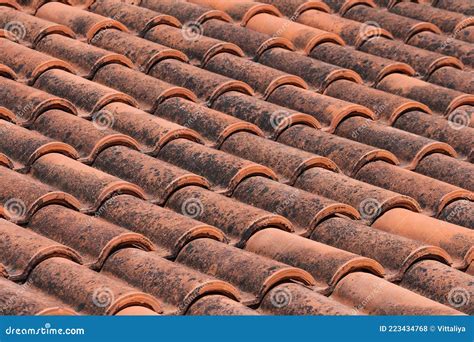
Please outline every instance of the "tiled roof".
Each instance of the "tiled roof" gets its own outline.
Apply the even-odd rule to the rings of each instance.
[[[401,1],[391,0],[186,0],[66,0],[59,2],[39,0],[0,0],[0,314],[228,315],[474,314],[474,35],[474,0]]]

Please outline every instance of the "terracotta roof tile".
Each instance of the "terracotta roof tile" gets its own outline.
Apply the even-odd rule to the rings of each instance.
[[[438,85],[453,89],[462,92],[469,94],[474,94],[474,76],[472,76],[472,73],[464,71],[451,67],[444,67],[439,69],[438,69],[430,75],[429,79],[428,79],[430,83],[434,83]]]
[[[467,15],[473,15],[474,13],[473,7],[474,3],[470,0],[463,1],[449,0],[438,0],[435,5],[436,7],[449,10],[458,12],[463,13]]]
[[[474,44],[474,28],[473,26],[469,26],[462,29],[458,32],[457,32],[455,36],[456,38],[472,44],[473,42]]]
[[[447,205],[441,212],[437,217],[442,220],[458,225],[474,229],[474,220],[473,216],[474,210],[474,205],[472,201],[464,200],[457,200]]]
[[[324,0],[325,3],[335,12],[339,12],[340,14],[344,14],[347,10],[354,6],[358,4],[363,4],[370,7],[375,7],[375,4],[373,0]]]
[[[204,316],[210,315],[227,316],[236,316],[234,315],[242,316],[259,315],[256,311],[252,310],[241,304],[225,296],[219,295],[208,295],[197,300],[191,305],[186,313],[187,315]]]

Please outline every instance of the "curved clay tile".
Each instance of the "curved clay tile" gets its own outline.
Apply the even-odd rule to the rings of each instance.
[[[215,19],[231,22],[232,20],[230,16],[224,12],[218,10],[214,10],[188,2],[181,2],[177,3],[173,0],[140,0],[140,6],[162,13],[170,15],[178,19],[182,23],[191,22],[201,24],[208,20]]]
[[[330,298],[338,301],[352,308],[358,312],[374,315],[460,315],[461,312],[422,296],[370,274],[359,272],[354,272],[343,278],[337,285]]]
[[[10,67],[18,76],[18,81],[22,81],[31,85],[44,72],[51,69],[61,69],[69,72],[73,72],[73,67],[63,60],[55,58],[37,51],[28,48],[22,45],[13,42],[7,39],[0,39],[0,48],[2,51],[0,62]]]
[[[323,2],[318,0],[314,1],[302,0],[260,0],[264,3],[269,3],[278,8],[285,15],[290,18],[296,18],[300,16],[304,12],[310,10],[317,10],[329,13],[331,8]]]
[[[126,97],[132,96],[138,102],[140,109],[153,113],[160,103],[171,97],[180,97],[195,101],[196,97],[193,92],[185,88],[174,86],[168,83],[164,82],[135,70],[130,69],[122,65],[113,64],[102,67],[95,75],[94,81],[101,83],[108,87],[112,87],[121,91],[129,95]],[[129,103],[133,106],[135,103]],[[126,101],[116,101],[123,102],[127,103]]]
[[[208,294],[219,294],[227,296],[233,299],[239,299],[240,295],[239,291],[232,285],[224,281],[219,280],[196,271],[179,263],[169,261],[152,252],[147,252],[136,249],[123,249],[110,256],[100,274],[112,275],[160,299],[163,303],[163,308],[166,314],[184,314],[192,303],[197,299]],[[147,273],[147,277],[142,276]]]
[[[31,177],[19,173],[4,167],[0,167],[0,175],[4,181],[0,190],[0,207],[4,217],[13,222],[19,223],[23,223],[27,222],[31,215],[42,207],[54,203],[63,205],[77,209],[80,207],[80,203],[77,199],[70,195],[48,186]]]
[[[129,59],[122,55],[97,48],[91,45],[57,34],[44,37],[36,46],[36,50],[41,51],[50,55],[54,56],[71,64],[76,74],[89,79],[93,78],[94,75],[103,65],[115,63],[124,65],[129,67],[133,67],[133,63]]]
[[[471,67],[474,67],[474,53],[471,44],[451,37],[447,37],[443,35],[435,34],[431,32],[421,32],[410,39],[407,44],[423,49],[458,58],[463,63]]]
[[[381,277],[385,272],[382,266],[376,261],[355,254],[286,232],[275,229],[267,229],[256,233],[250,238],[244,250],[306,270],[313,276],[316,281],[315,288],[318,292],[325,294],[330,293],[339,280],[349,273],[359,271],[364,271],[373,273]]]
[[[436,141],[407,132],[360,117],[351,117],[342,122],[336,129],[335,134],[350,139],[369,145],[385,149],[393,153],[401,162],[400,166],[410,170],[414,170],[423,158],[430,154],[437,153],[441,153],[451,157],[455,162],[457,155],[455,151],[450,145]]]
[[[209,224],[219,228],[230,238],[232,244],[240,248],[244,246],[249,238],[256,232],[269,227],[273,227],[288,231],[293,231],[292,224],[285,218],[245,204],[235,200],[202,188],[192,186],[181,189],[171,196],[166,205],[177,213],[181,213],[185,215],[190,215],[195,219]]]
[[[213,104],[212,108],[233,116],[239,119],[250,122],[258,126],[265,134],[268,139],[277,139],[282,132],[293,125],[300,124],[315,128],[320,128],[320,124],[314,117],[307,114],[301,113],[285,108],[279,106],[260,99],[236,92],[229,92],[219,97]]]
[[[434,3],[435,7],[452,11],[463,13],[466,15],[474,15],[474,11],[473,4],[472,0],[465,1],[451,0],[437,0],[435,4]]]
[[[182,248],[189,242],[195,239],[202,238],[208,238],[220,241],[225,242],[226,238],[222,232],[217,228],[203,223],[193,219],[194,211],[192,211],[193,205],[188,206],[188,212],[181,210],[177,213],[129,195],[120,195],[112,198],[107,201],[101,206],[97,212],[97,216],[112,223],[145,236],[153,242],[156,248],[155,253],[163,257],[170,259],[174,259]]]
[[[295,281],[307,285],[314,285],[315,281],[309,273],[301,269],[287,265],[277,261],[209,239],[199,239],[191,242],[184,247],[176,260],[177,263],[185,265],[195,270],[223,280],[238,288],[242,292],[241,302],[247,306],[259,303],[270,289],[277,284],[284,282],[291,282]],[[236,269],[235,265],[241,265]],[[243,268],[247,272],[241,272]]]
[[[271,35],[283,37],[289,39],[294,44],[296,48],[302,50],[307,55],[314,47],[323,42],[331,41],[338,44],[343,45],[344,41],[337,35],[329,32],[304,25],[290,20],[265,13],[261,13],[252,17],[247,23],[246,27],[257,31]]]
[[[180,98],[173,98],[162,103],[157,109],[155,114],[165,119],[187,127],[196,131],[204,137],[208,145],[219,148],[228,137],[238,132],[245,131],[260,136],[264,136],[264,134],[257,126],[234,117],[212,109]]]
[[[0,154],[0,166],[3,166],[12,169],[14,168],[14,164],[13,163],[5,154],[1,153]],[[3,217],[1,214],[0,217]]]
[[[195,301],[189,308],[186,313],[186,315],[195,316],[216,316],[214,315],[223,316],[247,316],[258,315],[257,312],[230,298],[225,296],[219,295],[207,295]]]
[[[353,70],[361,76],[364,81],[370,85],[375,85],[386,76],[392,73],[400,73],[412,76],[416,73],[408,64],[398,62],[385,58],[362,52],[347,46],[341,46],[330,43],[325,43],[319,45],[313,49],[310,55],[312,57],[328,63],[337,63],[339,66]]]
[[[105,200],[117,194],[131,194],[141,198],[145,197],[144,191],[139,187],[74,160],[59,154],[53,153],[41,157],[32,165],[31,172],[34,177],[40,180],[44,183],[57,187],[75,196],[80,200],[82,204],[81,211],[88,213],[96,211]]]
[[[455,224],[461,226],[468,227],[466,228],[474,229],[474,204],[472,201],[464,200],[457,200],[447,205],[443,210],[438,216],[438,219]]]
[[[187,55],[179,51],[132,35],[127,33],[112,29],[106,29],[97,34],[91,42],[91,43],[104,49],[116,52],[130,58],[143,73],[148,73],[155,64],[165,59],[176,59],[184,62],[188,61]],[[132,66],[122,63],[130,67]]]
[[[412,197],[418,201],[423,209],[431,216],[437,216],[446,205],[455,200],[464,199],[474,200],[474,193],[444,182],[392,165],[382,161],[377,161],[363,166],[354,177],[360,180],[396,192]]]
[[[2,307],[0,310],[1,315],[23,316],[26,315],[30,316],[37,315],[76,315],[75,311],[68,307],[63,303],[48,296],[42,293],[37,289],[17,284],[12,281],[6,279],[0,278],[0,302],[2,302]]]
[[[474,26],[470,26],[466,27],[455,34],[455,38],[462,40],[468,43],[474,43]]]
[[[0,5],[3,6],[9,7],[21,11],[22,7],[23,6],[19,4],[22,2],[25,2],[22,0],[0,0]],[[31,0],[33,1],[37,1],[38,0]],[[26,1],[30,2],[28,0]],[[39,1],[43,1],[41,0],[40,0]]]
[[[373,111],[374,117],[392,126],[396,120],[405,113],[409,111],[419,111],[432,114],[430,108],[425,104],[405,98],[400,96],[345,80],[338,80],[330,85],[323,94],[346,101],[356,103],[366,107]],[[386,76],[390,77],[391,75]]]
[[[451,158],[443,154],[436,153],[424,157],[418,164],[415,170],[416,172],[460,187],[474,192],[474,177],[466,177],[466,175],[474,175],[474,165],[471,163],[457,159]]]
[[[438,85],[456,90],[468,94],[474,94],[474,77],[472,74],[472,72],[460,70],[459,69],[447,66],[442,68],[438,69],[432,73],[428,79],[428,82],[437,84]]]
[[[31,127],[33,129],[52,139],[56,139],[65,143],[77,149],[78,153],[71,155],[76,159],[83,163],[90,164],[94,161],[100,152],[109,147],[118,145],[127,146],[134,149],[139,149],[139,144],[132,138],[126,135],[120,134],[113,130],[114,116],[104,110],[94,113],[92,122],[59,110],[51,110],[44,113],[39,117]]]
[[[352,206],[338,202],[289,186],[261,177],[255,177],[244,180],[234,191],[233,198],[245,203],[284,217],[288,219],[295,225],[296,233],[306,236],[310,234],[316,227],[318,223],[329,217],[336,215],[340,215],[352,218],[359,218],[358,212]]]
[[[311,236],[311,239],[319,242],[375,260],[383,265],[386,273],[385,278],[392,282],[401,280],[404,274],[409,267],[420,260],[435,259],[445,263],[450,264],[451,260],[450,256],[441,248],[392,234],[384,232],[350,220],[339,218],[332,218],[319,224]]]
[[[471,298],[474,294],[474,286],[473,277],[467,274],[435,261],[429,260],[425,260],[415,264],[406,272],[400,285],[414,292],[438,302],[470,315],[474,315],[474,303],[469,300],[464,300],[463,298]],[[460,296],[460,299],[455,297]]]
[[[300,175],[305,171],[311,168],[320,167],[335,172],[340,172],[333,160],[294,148],[245,132],[239,132],[229,137],[222,145],[220,149],[224,151],[248,160],[261,164],[270,168],[277,174],[280,181],[286,184],[293,185]]]
[[[27,172],[32,163],[41,156],[50,153],[61,153],[75,159],[79,157],[78,152],[70,145],[50,139],[35,131],[26,129],[3,120],[0,120],[0,131],[2,138],[0,141],[0,151],[9,156],[14,164],[12,164],[12,168],[21,172]],[[65,113],[65,115],[69,115],[74,118],[71,114]]]
[[[322,125],[322,130],[332,133],[342,120],[351,116],[360,116],[375,119],[375,114],[369,109],[363,106],[349,102],[344,101],[333,97],[322,95],[312,91],[289,85],[284,85],[275,90],[268,98],[267,101],[282,106],[290,108],[297,111],[311,115],[317,119]]]
[[[165,145],[172,140],[182,138],[198,142],[202,142],[203,138],[195,131],[175,123],[158,117],[126,104],[115,102],[106,106],[99,112],[111,113],[113,118],[113,128],[118,131],[132,137],[141,144],[141,150],[146,154],[154,155]]]
[[[60,97],[54,96],[49,93],[25,85],[2,77],[0,77],[0,108],[3,107],[9,111],[0,111],[3,114],[12,121],[20,125],[25,126],[31,125],[42,113],[51,109],[60,109],[77,115],[77,111],[74,105],[67,100]],[[11,112],[14,116],[10,117]],[[50,70],[52,73],[54,70]]]
[[[336,80],[341,79],[351,80],[357,83],[362,83],[361,77],[355,72],[351,70],[342,68],[328,63],[322,62],[316,59],[301,55],[294,52],[279,48],[273,48],[263,53],[259,58],[259,63],[299,76],[307,82],[309,86],[314,87],[318,92],[322,92],[329,85]]]
[[[472,152],[472,146],[474,146],[474,130],[470,127],[463,127],[454,125],[449,121],[442,117],[434,115],[428,115],[425,113],[418,111],[410,111],[399,116],[396,122],[394,122],[393,126],[400,129],[422,136],[435,140],[445,142],[452,146],[455,150],[465,158]]]
[[[16,120],[15,114],[11,112],[11,111],[4,107],[1,107],[0,105],[0,119],[5,120],[9,122],[15,122]]]
[[[17,76],[13,70],[9,67],[5,65],[1,64],[0,65],[0,76],[4,78],[7,78],[12,80],[16,80],[17,78]],[[1,38],[1,34],[0,36]]]
[[[159,301],[153,296],[147,293],[142,292],[128,285],[123,282],[96,272],[86,267],[62,258],[51,258],[39,264],[31,273],[26,283],[28,285],[39,289],[44,293],[59,299],[81,314],[94,315],[113,315],[130,306],[144,306],[158,313],[162,312],[161,305]]]
[[[271,289],[266,295],[262,301],[257,311],[262,314],[267,315],[328,315],[353,315],[355,312],[348,307],[319,293],[298,284],[287,283],[278,285]]]
[[[59,257],[72,260],[77,263],[81,263],[81,257],[77,252],[72,249],[38,234],[32,231],[21,227],[0,218],[0,261],[5,267],[8,274],[8,278],[13,281],[24,281],[29,277],[32,270],[45,260],[55,257]]]
[[[324,0],[324,1],[334,12],[338,12],[342,16],[348,10],[354,6],[362,4],[363,5],[370,7],[375,8],[376,6],[373,0]]]
[[[158,154],[158,158],[173,164],[181,168],[197,174],[206,178],[211,185],[213,190],[223,194],[230,195],[239,184],[245,179],[249,177],[263,176],[273,179],[277,178],[273,171],[263,166],[205,146],[183,139],[178,139],[172,141],[162,148]]]
[[[179,188],[194,185],[208,188],[209,184],[204,178],[152,157],[126,147],[120,146],[117,146],[108,148],[99,154],[92,166],[126,181],[139,185],[145,191],[147,199],[155,203],[162,204]]]
[[[129,247],[138,248],[149,251],[155,249],[153,243],[141,234],[138,234],[105,221],[96,217],[92,217],[64,207],[56,205],[49,205],[36,212],[31,218],[27,226],[32,231],[57,242],[76,249],[80,254],[85,265],[95,270],[99,270],[110,255],[118,249]]]
[[[15,40],[25,41],[33,46],[44,37],[50,34],[54,34],[55,33],[64,35],[73,38],[75,35],[73,31],[66,26],[62,25],[30,15],[22,11],[15,10],[11,8],[0,6],[0,27],[5,28],[8,22],[20,22],[24,26],[18,30],[13,30],[13,28],[7,36],[12,38]]]
[[[395,208],[387,212],[378,219],[371,227],[411,239],[420,241],[425,243],[443,248],[450,255],[453,260],[453,267],[461,269],[466,269],[474,260],[474,232],[470,229],[466,228],[432,218],[424,215],[399,208]]]
[[[205,66],[206,69],[234,79],[237,79],[247,83],[256,91],[263,95],[265,99],[274,91],[282,85],[289,84],[297,86],[306,89],[308,88],[307,84],[299,77],[292,75],[286,73],[255,62],[226,53],[222,53],[212,58]]]
[[[101,1],[95,1],[89,8],[89,10],[97,14],[114,19],[122,23],[130,30],[139,36],[143,36],[148,30],[157,25],[164,24],[180,27],[181,23],[175,18],[169,15],[165,15],[149,9],[133,5],[128,3],[118,2],[114,0],[103,0]]]
[[[150,75],[162,80],[191,90],[201,99],[211,105],[219,96],[230,91],[238,91],[250,95],[254,94],[253,89],[247,84],[197,67],[177,60],[168,59],[154,65],[149,71]]]
[[[89,41],[101,30],[108,28],[114,28],[126,32],[127,28],[119,22],[112,19],[71,6],[57,2],[48,2],[37,10],[36,15],[37,17],[64,25],[73,30],[75,34],[76,34],[83,39]]]
[[[386,150],[373,147],[315,129],[307,126],[299,125],[295,125],[284,131],[279,137],[277,141],[282,143],[299,149],[326,157],[334,161],[336,164],[346,175],[351,176],[358,172],[358,170],[368,163],[379,160],[384,161],[388,163],[397,165],[399,161],[392,153]]]
[[[377,88],[400,96],[407,97],[421,102],[429,106],[434,111],[447,115],[457,108],[463,105],[474,105],[474,96],[423,81],[409,76],[398,74],[392,74],[384,78],[377,86]]]
[[[78,108],[81,116],[90,118],[94,112],[98,111],[104,106],[112,102],[122,102],[136,106],[137,104],[135,100],[129,96],[95,82],[90,81],[62,70],[49,70],[41,75],[36,81],[34,86],[44,91],[66,99],[72,102]],[[107,68],[103,67],[101,71]]]
[[[152,310],[142,306],[129,306],[131,307],[127,307],[122,310],[115,313],[115,316],[154,316],[159,315],[159,314]]]
[[[370,223],[385,212],[395,207],[408,209],[417,212],[421,211],[420,205],[412,198],[362,182],[339,173],[335,173],[321,168],[311,168],[299,176],[294,186],[303,190],[337,201],[348,204],[359,210],[363,220]]]

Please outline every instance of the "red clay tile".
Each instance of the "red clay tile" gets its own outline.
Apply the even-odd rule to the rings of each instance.
[[[205,189],[193,186],[189,186],[182,189],[173,194],[165,205],[178,213],[189,216],[195,219],[220,228],[231,240],[232,243],[238,247],[243,247],[251,236],[258,231],[269,227],[273,227],[288,231],[293,231],[292,224],[282,216],[276,215],[215,193]]]
[[[272,4],[280,10],[284,14],[289,18],[293,17],[295,18],[304,12],[313,9],[315,9],[329,13],[331,8],[323,2],[318,0],[314,1],[302,0],[261,0],[261,2],[266,3]]]
[[[254,234],[249,240],[244,250],[306,270],[313,276],[316,281],[315,290],[322,293],[326,294],[330,293],[337,282],[349,273],[362,270],[373,273],[380,276],[384,274],[384,269],[379,263],[371,259],[367,258],[336,248],[292,234],[275,229],[266,229]]]
[[[148,73],[152,67],[154,65],[160,61],[168,58],[180,60],[184,62],[188,61],[187,55],[177,50],[137,37],[130,34],[113,29],[107,29],[101,31],[92,39],[91,43],[104,49],[116,52],[129,58],[136,64],[141,72]]]
[[[443,210],[438,216],[439,219],[458,225],[466,227],[474,230],[474,204],[472,201],[464,200],[457,200],[447,205]]]
[[[250,122],[258,126],[265,134],[267,138],[276,139],[283,131],[292,126],[298,124],[304,124],[310,127],[316,128],[320,128],[319,122],[313,117],[307,114],[300,113],[293,110],[289,109],[237,92],[232,91],[222,95],[213,102],[212,108],[246,121]]]
[[[114,28],[126,32],[127,28],[119,22],[109,18],[74,7],[64,4],[56,2],[48,2],[39,8],[36,13],[37,17],[64,25],[70,28],[82,39],[89,41],[101,30],[107,28]]]
[[[300,175],[308,169],[315,167],[321,167],[335,172],[339,172],[336,164],[327,158],[323,157],[281,144],[272,141],[246,132],[240,132],[234,134],[224,141],[220,149],[224,151],[240,157],[244,159],[251,160],[270,168],[277,174],[280,181],[286,184],[293,185]]]
[[[251,18],[246,25],[246,27],[254,30],[260,32],[289,39],[294,44],[297,49],[303,50],[305,54],[308,54],[315,46],[324,41],[331,41],[335,43],[343,45],[344,41],[336,34],[321,30],[311,27],[266,13],[260,13]]]
[[[463,269],[470,265],[474,259],[474,234],[472,230],[416,213],[400,208],[396,208],[387,212],[378,219],[371,227],[411,239],[416,240],[432,245],[440,247],[447,251],[453,260],[453,267]]]
[[[458,107],[464,105],[474,105],[474,95],[471,95],[429,83],[409,76],[398,74],[387,75],[378,85],[377,88],[397,95],[407,97],[421,102],[429,106],[434,111],[444,114],[449,114]]]
[[[474,94],[474,77],[471,72],[467,71],[463,71],[452,67],[444,67],[437,70],[431,74],[428,80],[430,83],[434,83],[438,85],[456,90],[462,92],[469,94]]]
[[[153,311],[145,307],[141,306],[131,306],[126,308],[115,313],[115,316],[151,316],[160,315]]]
[[[311,87],[315,88],[318,92],[322,92],[329,84],[338,79],[347,79],[358,83],[362,83],[362,80],[360,76],[352,70],[346,69],[330,64],[280,48],[273,48],[262,53],[258,61],[263,64],[298,76],[305,80]]]
[[[100,111],[93,116],[93,121],[88,121],[59,110],[49,110],[41,115],[34,123],[31,128],[39,132],[52,139],[56,139],[72,146],[79,152],[79,161],[89,164],[92,163],[101,151],[111,146],[127,146],[134,149],[139,149],[139,144],[132,138],[126,135],[118,133],[111,129],[113,125],[113,117],[109,117],[108,113],[104,111]],[[78,157],[73,155],[75,159]]]
[[[166,314],[183,314],[195,300],[207,294],[222,294],[234,299],[238,299],[240,295],[238,290],[230,284],[198,272],[181,264],[164,259],[152,252],[147,252],[132,248],[120,250],[107,259],[101,274],[111,275],[147,292],[160,299],[163,304],[163,309]],[[194,240],[201,241],[205,239]]]
[[[290,220],[295,226],[297,233],[304,235],[309,235],[321,221],[336,214],[355,218],[359,218],[358,212],[351,206],[338,202],[289,186],[261,177],[253,177],[243,181],[235,190],[233,196],[237,200],[282,216]]]
[[[74,148],[67,144],[50,139],[37,132],[29,130],[0,119],[0,133],[2,137],[0,141],[0,152],[4,153],[10,157],[12,163],[10,167],[21,172],[27,172],[32,163],[38,158],[48,153],[61,153],[75,159],[79,157],[78,153]],[[75,116],[67,113],[65,115]]]
[[[184,126],[195,130],[201,134],[206,140],[206,144],[215,147],[219,148],[228,137],[237,132],[244,131],[249,132],[263,137],[264,134],[257,126],[226,114],[186,100],[178,98],[173,98],[167,100],[157,107],[155,114],[163,118]]]
[[[31,172],[33,176],[45,183],[59,188],[77,197],[82,203],[81,210],[85,212],[95,212],[104,201],[117,193],[126,194],[131,194],[143,198],[145,195],[142,189],[135,185],[124,181],[74,160],[59,154],[51,153],[40,158],[32,165]]]
[[[398,159],[390,152],[383,149],[376,148],[369,146],[325,132],[320,131],[313,128],[301,125],[295,125],[284,131],[278,138],[278,142],[329,158],[334,161],[339,168],[347,175],[352,176],[362,167],[366,164],[377,160],[381,160],[398,165]]]
[[[7,111],[2,110],[3,117],[6,117],[18,124],[25,126],[31,125],[42,113],[51,109],[61,109],[77,115],[76,109],[72,103],[65,99],[50,94],[45,92],[5,78],[0,76],[0,108],[4,107]],[[50,72],[58,71],[63,72],[58,70],[50,70]]]
[[[474,312],[474,303],[468,299],[474,295],[474,280],[472,276],[432,260],[426,260],[414,264],[406,273],[400,285],[414,292],[465,313],[471,316]],[[466,301],[464,298],[468,298]]]
[[[223,94],[227,92],[235,90],[246,94],[253,95],[253,90],[250,86],[243,82],[232,79],[182,62],[178,60],[169,59],[154,65],[149,71],[150,75],[165,81],[191,90],[202,100],[210,104]]]
[[[267,293],[257,311],[266,315],[352,315],[353,311],[348,307],[327,297],[298,284],[287,283],[275,286]]]
[[[228,297],[220,295],[207,295],[195,301],[189,308],[186,313],[186,315],[195,316],[216,316],[214,315],[223,316],[247,316],[258,315],[257,312],[233,300]]]
[[[61,206],[55,205],[50,205],[41,209],[34,214],[30,220],[27,226],[32,231],[57,242],[76,249],[80,254],[85,265],[93,269],[98,270],[102,267],[107,258],[115,251],[122,248],[129,247],[139,248],[145,250],[154,250],[155,248],[152,242],[142,235],[133,232],[110,223],[98,218],[89,216]]]
[[[40,289],[45,293],[60,299],[81,314],[96,315],[113,315],[130,306],[140,305],[149,308],[158,313],[162,311],[160,303],[156,298],[149,294],[140,291],[135,288],[131,287],[122,281],[108,277],[63,258],[50,258],[37,266],[31,273],[26,284]]]
[[[157,249],[154,253],[169,259],[174,259],[182,248],[189,242],[198,238],[207,238],[214,239],[218,241],[226,241],[224,234],[217,228],[203,223],[196,220],[182,212],[176,213],[170,210],[164,209],[158,206],[129,195],[120,195],[107,200],[97,211],[96,216],[127,229],[144,235],[152,241]]]
[[[189,90],[181,87],[177,87],[137,71],[133,70],[121,65],[113,64],[102,67],[95,75],[94,80],[95,81],[122,91],[137,100],[141,109],[150,112],[154,112],[160,103],[171,97],[179,97],[186,98],[192,101],[196,100],[195,95]],[[116,101],[119,102],[126,102],[124,101]]]
[[[0,153],[0,166],[3,166],[12,169],[14,168],[14,164],[13,163],[7,156],[2,153]],[[4,217],[1,215],[1,211],[0,213],[0,217]]]
[[[406,196],[362,182],[339,173],[332,172],[321,168],[311,168],[299,176],[294,186],[303,190],[337,201],[351,205],[359,211],[363,220],[370,223],[385,212],[395,207],[404,208],[417,212],[421,210],[420,206],[413,198]]]
[[[473,42],[474,44],[474,26],[469,26],[467,27],[462,29],[458,32],[455,35],[456,38],[472,44]]]
[[[205,65],[206,69],[226,76],[232,78],[240,80],[247,83],[256,91],[263,95],[266,99],[274,90],[283,85],[288,84],[294,85],[306,89],[307,85],[301,78],[254,62],[228,53],[222,53],[215,56]]]
[[[310,239],[372,259],[382,264],[386,272],[385,278],[390,281],[400,281],[408,268],[415,263],[425,259],[436,259],[447,264],[451,263],[451,259],[447,252],[440,248],[392,234],[360,224],[355,221],[339,218],[332,218],[321,223],[313,233]]]
[[[401,162],[400,166],[410,170],[414,170],[423,158],[432,153],[441,153],[454,158],[448,158],[455,161],[456,152],[450,145],[426,138],[372,121],[359,117],[351,117],[342,122],[336,129],[335,134],[350,139],[369,145],[385,149],[393,153]]]
[[[14,281],[23,281],[27,279],[33,269],[45,260],[54,257],[59,257],[69,259],[79,263],[81,262],[81,258],[79,254],[72,249],[38,234],[32,231],[21,227],[0,218],[0,246],[0,261],[6,268],[8,274],[8,278]]]
[[[341,16],[342,15],[350,8],[359,4],[362,4],[366,6],[372,7],[376,7],[376,6],[373,0],[324,0],[324,2],[335,12],[339,12]]]
[[[330,298],[334,299],[352,308],[357,312],[374,315],[460,315],[461,312],[419,295],[368,273],[356,272],[348,275],[339,282]]]
[[[146,198],[155,203],[163,204],[176,190],[182,187],[193,185],[205,187],[209,186],[208,182],[202,177],[185,171],[172,165],[124,146],[114,146],[103,150],[94,161],[93,166],[109,174],[138,185],[146,192]]]
[[[232,194],[234,190],[244,179],[249,177],[264,176],[274,179],[278,178],[273,171],[263,166],[199,144],[183,139],[178,139],[170,142],[159,151],[158,158],[173,164],[179,167],[202,176],[207,179],[215,191],[228,195]]]
[[[375,117],[392,126],[396,120],[406,112],[416,110],[428,113],[431,113],[429,107],[419,102],[410,100],[402,97],[352,82],[345,80],[338,80],[330,85],[323,94],[346,101],[357,103],[368,108],[373,112]]]
[[[10,80],[15,80],[18,78],[14,71],[9,67],[3,64],[0,64],[0,76],[3,78],[12,79]],[[0,30],[0,38],[4,38],[1,36],[2,30]]]
[[[436,6],[436,7],[465,14],[466,15],[474,15],[474,12],[472,0],[463,1],[453,0],[439,0],[433,5]]]
[[[35,48],[39,51],[56,57],[71,64],[75,68],[69,68],[79,75],[88,79],[92,79],[95,73],[102,67],[107,64],[115,63],[124,65],[129,67],[133,67],[133,63],[127,58],[120,54],[110,52],[62,35],[56,34],[52,34],[42,39]]]
[[[270,288],[279,283],[295,281],[307,285],[314,285],[315,281],[309,273],[301,269],[296,268],[228,245],[208,239],[199,239],[193,241],[186,245],[180,253],[176,261],[198,271],[228,282],[239,289],[242,293],[241,301],[247,305],[251,305],[259,303]],[[234,265],[240,265],[238,269]],[[247,272],[241,272],[244,268]]]

